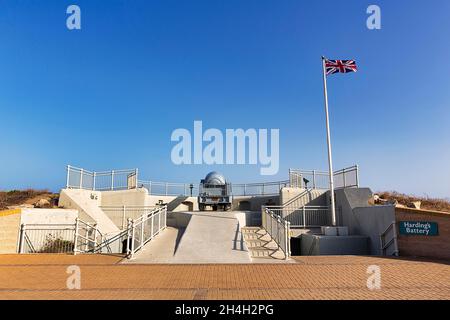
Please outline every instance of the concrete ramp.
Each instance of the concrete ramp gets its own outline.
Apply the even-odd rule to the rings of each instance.
[[[241,226],[235,212],[186,212],[185,215],[188,216],[186,228],[168,228],[158,237],[151,241],[145,246],[143,251],[139,252],[134,259],[126,261],[124,263],[239,263],[251,263],[251,259],[244,241],[241,231]]]
[[[91,223],[96,223],[101,233],[106,234],[117,234],[120,230],[113,222],[100,208],[101,198],[101,193],[97,191],[78,189],[61,189],[59,204],[65,208],[75,209],[79,210],[79,218],[84,221]]]

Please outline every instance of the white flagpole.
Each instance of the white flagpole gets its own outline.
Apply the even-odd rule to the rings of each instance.
[[[326,122],[327,140],[328,152],[329,174],[329,182],[331,201],[331,205],[332,225],[336,227],[335,197],[334,196],[334,182],[333,175],[332,156],[331,145],[330,132],[329,123],[328,100],[327,91],[326,68],[326,59],[323,55],[322,58],[323,72],[324,94],[325,106]]]

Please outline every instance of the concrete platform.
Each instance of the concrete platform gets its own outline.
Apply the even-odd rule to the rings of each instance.
[[[124,261],[124,263],[186,263],[191,264],[214,263],[251,263],[252,261],[240,230],[241,226],[237,217],[236,212],[184,212],[184,220],[188,222],[185,228],[179,227],[169,227],[165,230],[157,237],[146,245],[143,250],[137,253],[134,259]]]

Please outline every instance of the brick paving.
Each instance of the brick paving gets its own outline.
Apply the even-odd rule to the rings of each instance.
[[[121,257],[85,255],[46,255],[0,255],[0,299],[192,299],[196,300],[207,299],[390,299],[450,299],[450,262],[396,259],[389,258],[342,256],[318,257],[295,257],[296,263],[284,264],[180,264],[176,265],[162,264],[120,264]],[[68,265],[78,265],[81,270],[81,290],[69,290],[66,286],[67,275],[66,270]],[[369,290],[366,286],[368,265],[378,265],[381,269],[381,290]]]

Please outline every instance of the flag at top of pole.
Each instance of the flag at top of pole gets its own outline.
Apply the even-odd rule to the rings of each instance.
[[[336,226],[337,222],[336,221],[335,203],[334,188],[333,169],[332,160],[331,141],[330,136],[329,117],[328,106],[327,83],[327,75],[337,73],[341,73],[356,72],[357,68],[356,64],[354,60],[330,60],[322,56],[323,76],[324,92],[326,123],[327,140],[328,152],[329,174],[329,181],[331,204],[332,225]]]
[[[341,73],[356,72],[357,70],[356,62],[353,60],[330,60],[325,58],[326,75],[327,74],[328,75],[336,73]]]

